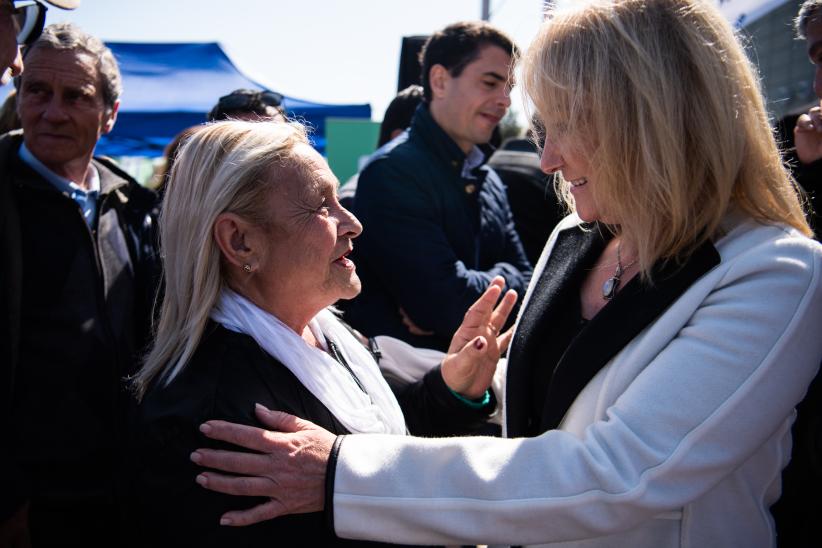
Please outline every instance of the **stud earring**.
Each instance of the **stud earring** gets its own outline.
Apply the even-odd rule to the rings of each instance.
[[[252,269],[251,265],[246,263],[246,264],[243,265],[243,271],[250,274],[251,272],[252,274]]]

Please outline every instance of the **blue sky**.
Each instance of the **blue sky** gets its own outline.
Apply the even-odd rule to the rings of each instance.
[[[178,41],[218,41],[245,75],[286,95],[324,103],[371,103],[374,120],[381,120],[385,108],[396,92],[399,55],[402,36],[430,33],[454,21],[480,18],[481,8],[480,0],[255,0],[233,1],[197,0],[82,0],[81,7],[72,13],[50,8],[47,22],[73,21],[85,30],[107,41],[173,42]],[[543,0],[491,0],[491,21],[509,34],[522,47],[526,47],[536,33],[541,20]]]
[[[402,36],[428,34],[458,20],[479,19],[481,11],[481,0],[124,0],[82,0],[80,8],[72,12],[49,9],[48,22],[70,20],[106,41],[168,42],[183,41],[218,41],[242,72],[258,82],[289,96],[324,103],[371,103],[374,120],[381,120],[385,108],[396,93],[399,54]],[[522,49],[527,48],[541,23],[544,0],[491,0],[491,21],[511,36]],[[754,15],[788,0],[715,0],[733,21],[741,14]],[[520,92],[514,90],[514,108],[522,112]],[[575,0],[557,0],[561,4],[570,4]]]

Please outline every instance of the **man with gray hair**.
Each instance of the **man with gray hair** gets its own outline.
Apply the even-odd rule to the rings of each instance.
[[[50,25],[22,54],[27,69],[16,81],[22,131],[0,136],[0,183],[11,200],[6,230],[0,237],[0,266],[5,283],[1,314],[10,339],[9,359],[0,364],[0,422],[5,440],[0,462],[0,546],[10,539],[28,538],[33,546],[119,546],[125,544],[118,528],[121,512],[118,476],[130,399],[121,380],[133,372],[148,334],[158,269],[155,232],[156,197],[108,160],[92,157],[99,137],[109,132],[115,123],[122,86],[118,66],[110,50],[101,41],[70,24]]]

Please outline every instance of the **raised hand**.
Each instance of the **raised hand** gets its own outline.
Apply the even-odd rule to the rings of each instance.
[[[257,452],[251,453],[209,449],[197,449],[191,456],[191,460],[201,466],[235,474],[231,476],[212,471],[206,471],[197,476],[196,481],[205,488],[225,494],[268,497],[269,501],[246,510],[228,512],[221,517],[221,525],[244,526],[287,514],[314,512],[323,510],[326,468],[336,436],[310,422],[285,413],[269,410],[258,404],[255,411],[258,418],[265,426],[275,431],[216,420],[205,422],[200,429],[209,438],[226,442]]]
[[[794,139],[797,155],[803,164],[809,164],[822,158],[822,108],[816,106],[807,113],[800,116],[797,121],[794,130]]]
[[[501,353],[507,348],[512,334],[511,330],[499,334],[516,302],[517,296],[515,291],[509,290],[496,305],[505,284],[504,278],[498,276],[494,278],[487,289],[466,313],[462,323],[452,338],[447,357],[443,361],[441,371],[444,380],[450,389],[469,399],[479,398],[490,385]]]

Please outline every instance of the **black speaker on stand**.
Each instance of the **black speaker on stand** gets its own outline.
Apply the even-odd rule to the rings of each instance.
[[[424,44],[430,36],[408,36],[402,38],[399,67],[398,84],[397,90],[398,92],[411,85],[421,83],[421,65],[419,59],[419,54]]]

